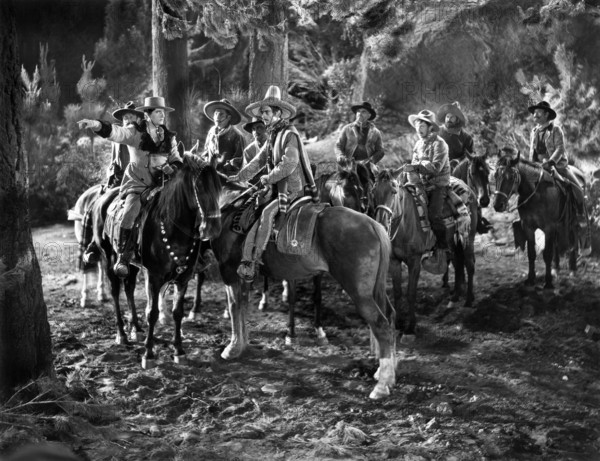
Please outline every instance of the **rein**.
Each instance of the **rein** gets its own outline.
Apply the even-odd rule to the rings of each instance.
[[[531,194],[522,202],[511,209],[507,212],[512,212],[516,210],[525,204],[535,195],[540,184],[542,179],[544,170],[540,167],[540,174],[538,179]],[[512,189],[518,189],[521,181],[521,175],[517,167],[511,167],[516,171],[516,175],[517,179],[515,188],[514,184],[509,195],[506,194],[500,191],[497,183],[495,194],[500,195],[505,197],[508,202],[510,197],[513,193]]]

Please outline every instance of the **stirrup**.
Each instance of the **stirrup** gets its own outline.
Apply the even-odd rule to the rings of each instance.
[[[100,261],[99,251],[95,243],[91,243],[87,248],[83,254],[82,258],[83,262],[87,265],[91,265],[96,264]]]
[[[254,261],[242,261],[237,270],[237,274],[243,281],[248,282],[253,282],[256,276],[256,265]]]
[[[122,255],[124,254],[119,254],[118,258],[113,268],[115,275],[116,275],[120,278],[124,278],[128,276],[129,274],[129,261]]]

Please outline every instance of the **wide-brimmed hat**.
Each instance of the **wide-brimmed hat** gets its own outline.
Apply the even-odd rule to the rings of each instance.
[[[122,121],[124,115],[128,113],[132,114],[138,117],[142,118],[144,117],[144,113],[140,111],[135,109],[135,104],[133,101],[129,101],[122,107],[114,111],[112,115],[116,120]]]
[[[144,105],[136,108],[136,110],[141,111],[145,111],[149,109],[162,109],[166,112],[170,112],[176,109],[166,106],[164,98],[162,97],[152,96],[154,97],[146,97],[144,101]]]
[[[411,126],[415,127],[415,121],[420,120],[427,122],[432,126],[434,131],[439,130],[439,125],[437,124],[435,115],[432,111],[428,110],[423,110],[416,114],[409,115],[408,120]]]
[[[545,101],[541,101],[535,105],[528,107],[528,111],[532,114],[534,113],[535,109],[542,109],[548,112],[549,114],[548,120],[552,120],[556,118],[557,114],[552,108],[551,108],[549,103]]]
[[[373,120],[376,118],[377,114],[376,112],[369,102],[364,102],[361,104],[359,104],[351,106],[351,110],[355,113],[361,108],[366,110],[370,113],[370,117],[369,120]]]
[[[252,129],[253,131],[254,126],[261,124],[264,126],[264,122],[260,119],[257,117],[252,117],[251,121],[243,125],[243,129],[249,133],[252,134]]]
[[[456,116],[460,121],[462,126],[465,126],[468,122],[466,117],[461,110],[459,102],[454,102],[450,104],[445,104],[440,107],[437,112],[436,116],[439,123],[444,123],[447,114],[449,113]]]
[[[297,110],[290,103],[282,99],[281,94],[281,89],[277,86],[273,85],[268,88],[264,100],[252,103],[246,107],[245,112],[252,117],[261,117],[260,111],[261,107],[268,106],[272,106],[281,109],[282,113],[282,119],[289,119],[295,116]]]
[[[225,99],[220,99],[222,100],[208,102],[204,107],[204,112],[207,117],[212,121],[214,121],[214,112],[219,109],[227,111],[231,116],[231,125],[236,125],[241,122],[242,116],[239,111],[235,108],[229,100]]]

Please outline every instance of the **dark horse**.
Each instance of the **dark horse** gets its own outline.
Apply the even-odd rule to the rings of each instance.
[[[520,158],[520,150],[514,158],[512,148],[505,148],[507,153],[498,160],[496,171],[496,191],[493,205],[495,210],[499,212],[507,211],[509,198],[514,194],[518,194],[518,202],[517,207],[520,219],[520,226],[515,230],[517,239],[521,232],[527,244],[527,250],[529,265],[528,275],[525,284],[533,287],[536,278],[535,267],[536,252],[535,247],[535,229],[541,229],[545,235],[545,246],[543,252],[543,258],[546,265],[545,280],[545,288],[549,289],[553,288],[551,268],[553,258],[577,245],[577,238],[570,223],[571,215],[570,205],[567,201],[567,197],[557,186],[548,173],[539,165]],[[576,268],[576,251],[572,250],[570,256],[570,267],[573,272]]]
[[[87,295],[89,275],[94,268],[86,266],[83,262],[83,254],[85,250],[84,246],[90,242],[84,242],[84,223],[86,215],[103,193],[104,187],[101,183],[87,189],[78,199],[74,207],[68,211],[68,220],[74,221],[74,231],[76,239],[79,245],[78,264],[82,274],[82,283],[80,305],[83,309],[87,302]],[[104,270],[100,261],[97,265],[97,281],[96,290],[97,300],[101,302],[107,299],[104,282]]]
[[[182,347],[181,326],[183,315],[183,302],[188,281],[192,277],[201,239],[212,238],[220,232],[221,224],[218,202],[221,189],[221,184],[215,169],[198,157],[183,153],[183,165],[164,186],[163,190],[153,199],[142,213],[140,229],[141,236],[140,259],[132,261],[130,275],[124,280],[126,293],[131,307],[133,328],[138,329],[133,296],[137,266],[144,270],[150,310],[146,312],[148,330],[145,342],[145,352],[142,363],[143,367],[152,367],[154,357],[154,328],[159,315],[158,299],[160,291],[172,283],[175,287],[175,299],[172,311],[175,328],[173,339],[175,358],[179,363],[184,357],[185,353]],[[119,305],[120,279],[114,274],[113,263],[116,256],[109,237],[104,236],[104,223],[109,203],[117,196],[112,193],[97,209],[98,217],[95,221],[95,237],[102,250],[105,267],[111,286],[111,291],[115,305],[118,342],[127,342]]]
[[[359,313],[369,325],[379,347],[379,358],[378,383],[369,396],[374,399],[382,398],[388,395],[395,382],[395,348],[394,313],[385,293],[385,284],[389,265],[390,243],[383,229],[376,222],[364,215],[343,207],[328,207],[318,216],[313,241],[314,253],[306,256],[286,255],[277,252],[276,245],[270,241],[263,256],[262,273],[267,277],[292,281],[328,272],[337,280],[352,299]],[[236,200],[222,209],[222,232],[210,242],[218,262],[222,278],[232,291],[235,300],[230,306],[232,334],[230,343],[221,354],[224,359],[232,359],[240,356],[248,346],[248,332],[246,328],[246,314],[248,302],[248,285],[241,283],[236,271],[240,263],[244,236],[232,231],[231,226],[233,218],[243,201]],[[288,331],[288,335],[294,335],[294,331]]]
[[[397,329],[403,332],[403,342],[410,342],[414,340],[416,321],[415,309],[417,288],[421,267],[422,255],[431,248],[434,241],[422,230],[414,197],[406,186],[401,185],[398,179],[404,168],[394,170],[383,170],[378,174],[372,190],[372,201],[375,208],[375,219],[384,226],[392,242],[392,257],[390,265],[390,271],[393,281],[394,305],[397,312]],[[452,255],[452,261],[455,267],[455,288],[450,303],[457,303],[463,293],[464,270],[466,266],[468,278],[466,306],[471,306],[474,300],[473,289],[474,261],[474,239],[477,216],[475,198],[468,204],[471,221],[470,231],[465,242],[449,239],[448,245]],[[408,266],[408,287],[407,291],[408,311],[407,318],[401,318],[400,311],[402,292],[402,261]]]

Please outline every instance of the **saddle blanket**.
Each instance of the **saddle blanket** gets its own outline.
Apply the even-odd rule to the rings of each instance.
[[[317,217],[329,204],[314,204],[310,203],[293,209],[287,213],[277,234],[276,242],[278,251],[284,254],[297,255],[308,255],[313,249],[313,239]]]

